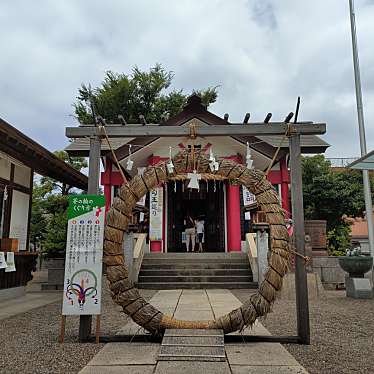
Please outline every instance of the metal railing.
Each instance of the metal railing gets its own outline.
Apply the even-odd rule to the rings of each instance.
[[[332,167],[345,167],[359,158],[360,157],[351,157],[347,158],[326,158],[326,160],[330,161]]]

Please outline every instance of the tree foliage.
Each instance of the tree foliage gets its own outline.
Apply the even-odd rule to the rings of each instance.
[[[329,161],[325,159],[323,155],[302,158],[303,186],[304,211],[306,219],[319,219],[326,220],[328,233],[329,245],[331,251],[340,251],[349,245],[349,236],[350,232],[349,225],[342,220],[342,216],[345,214],[349,216],[362,216],[365,209],[362,182],[362,174],[358,171],[349,169],[338,171],[333,169]]]
[[[72,186],[57,181],[51,177],[43,176],[41,178],[39,187],[40,189],[39,194],[41,193],[45,195],[49,193],[60,193],[67,196],[72,188]],[[80,171],[88,166],[86,159],[83,157],[76,157],[70,158],[67,152],[63,150],[55,151],[53,154],[77,170]]]
[[[161,64],[157,64],[148,71],[141,71],[138,67],[134,67],[131,74],[117,73],[110,71],[106,72],[104,79],[99,87],[93,89],[88,85],[82,84],[74,107],[76,116],[79,122],[84,124],[93,123],[93,118],[92,109],[94,108],[95,114],[103,117],[110,123],[118,123],[118,115],[122,115],[128,123],[138,123],[140,114],[144,115],[148,123],[158,123],[166,116],[173,116],[179,113],[183,108],[187,101],[188,95],[184,94],[182,90],[171,89],[171,84],[174,77],[173,73],[164,69]],[[207,106],[217,100],[217,87],[193,91],[201,96],[203,103]]]
[[[50,257],[62,256],[65,250],[66,242],[67,216],[66,212],[68,203],[67,193],[72,193],[71,186],[59,182],[49,177],[42,177],[34,182],[30,234],[31,243],[36,247],[41,247],[43,255]],[[80,157],[71,159],[67,157],[66,151],[57,151],[54,154],[73,167],[77,170],[80,171],[87,166],[86,160]]]

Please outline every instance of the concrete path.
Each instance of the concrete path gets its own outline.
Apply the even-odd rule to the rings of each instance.
[[[126,373],[133,374],[138,373],[169,374],[173,373],[235,374],[254,373],[265,374],[269,373],[288,374],[308,374],[305,370],[281,344],[275,343],[259,343],[235,344],[229,343],[225,344],[226,356],[226,362],[174,361],[156,361],[160,348],[160,344],[142,343],[109,343],[96,355],[79,374],[107,374]],[[189,320],[200,320],[216,318],[241,305],[240,301],[228,290],[166,290],[160,291],[151,299],[151,303],[165,313],[172,315],[177,318]],[[140,327],[133,322],[129,322],[118,334],[136,334],[143,333]],[[271,335],[259,322],[253,328],[244,330],[244,334],[261,335]]]
[[[2,320],[14,316],[18,314],[27,312],[33,309],[38,308],[56,301],[62,298],[61,292],[60,291],[56,293],[26,293],[26,295],[18,297],[13,299],[9,299],[5,300],[0,303],[0,320]]]

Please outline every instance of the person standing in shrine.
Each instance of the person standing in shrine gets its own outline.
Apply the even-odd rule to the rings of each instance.
[[[199,218],[196,222],[197,242],[198,240],[199,247],[198,252],[203,252],[203,246],[204,230],[204,221],[202,217],[199,217]]]
[[[193,218],[188,214],[184,221],[185,230],[186,236],[186,244],[187,252],[189,252],[190,244],[191,241],[191,252],[193,252],[194,251],[196,235],[195,222]]]

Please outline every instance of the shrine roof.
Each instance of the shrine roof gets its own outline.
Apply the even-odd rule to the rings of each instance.
[[[189,97],[187,104],[181,112],[162,123],[158,126],[180,126],[186,124],[191,120],[196,119],[208,125],[230,125],[231,123],[227,120],[218,116],[211,112],[209,112],[199,96],[194,94]],[[280,144],[283,151],[279,152],[278,159],[286,153],[289,145],[287,140],[282,143],[282,136],[231,136],[236,140],[244,144],[247,142],[251,143],[251,147],[262,154],[267,157],[272,158]],[[301,152],[305,154],[310,153],[314,154],[325,152],[330,145],[316,135],[301,135]],[[65,149],[71,156],[88,156],[89,146],[89,139],[74,139]],[[128,156],[128,147],[126,144],[131,140],[128,138],[112,138],[111,141],[117,157],[120,161]],[[144,146],[153,143],[159,137],[144,137],[142,138],[132,138],[131,141],[138,145]],[[102,142],[102,155],[109,154],[109,149],[106,142]],[[245,125],[251,126],[250,122]]]
[[[81,173],[60,159],[52,153],[11,125],[4,120],[0,118],[0,150],[17,160],[18,160],[39,174],[51,177],[59,181],[81,189],[86,191],[88,183],[88,179],[87,176]]]

